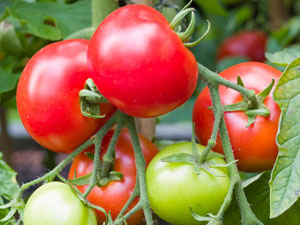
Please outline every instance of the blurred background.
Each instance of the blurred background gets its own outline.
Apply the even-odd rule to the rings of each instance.
[[[74,32],[90,26],[91,20],[91,6],[89,0],[0,0],[0,147],[4,158],[12,168],[18,172],[17,180],[21,183],[34,179],[53,167],[66,156],[45,150],[33,140],[29,136],[23,127],[18,114],[15,97],[16,88],[19,77],[26,63],[34,53],[47,44],[64,39]],[[289,46],[293,48],[300,48],[299,42],[300,36],[300,0],[194,0],[192,5],[196,10],[197,27],[193,39],[200,37],[207,30],[207,19],[211,24],[211,31],[199,45],[191,49],[198,61],[212,70],[219,72],[232,65],[245,61],[253,60],[269,63],[264,56],[264,52],[273,53]],[[206,85],[199,80],[197,88],[192,98],[179,108],[168,114],[157,118],[156,132],[158,145],[163,146],[177,140],[190,140],[192,132],[191,123],[193,105],[197,96]],[[189,1],[181,0],[162,0],[153,2],[156,9],[162,12],[170,22],[176,14]],[[120,7],[134,1],[119,0]]]

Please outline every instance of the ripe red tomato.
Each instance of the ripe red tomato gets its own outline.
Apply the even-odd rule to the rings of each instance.
[[[110,104],[101,104],[102,113],[108,115],[103,119],[97,120],[85,117],[81,114],[79,98],[79,92],[84,86],[85,82],[90,76],[90,72],[87,66],[87,55],[88,40],[71,40],[63,41],[48,45],[36,53],[27,64],[20,78],[17,90],[17,104],[19,113],[24,126],[30,135],[40,144],[46,148],[58,152],[69,153],[95,133],[107,120],[114,111],[114,107]]]
[[[88,57],[89,65],[93,71],[93,79],[102,94],[114,105],[127,114],[137,117],[155,117],[166,113],[174,109],[184,103],[192,94],[196,86],[198,73],[197,64],[195,58],[191,52],[185,47],[180,39],[170,27],[168,22],[162,14],[150,7],[142,5],[129,5],[120,8],[108,16],[100,25],[93,36],[90,42],[88,52]]]
[[[246,128],[247,120],[247,116],[242,112],[225,112],[225,119],[235,157],[238,161],[238,167],[241,171],[252,172],[267,170],[272,168],[277,156],[278,150],[275,139],[280,115],[280,110],[276,103],[272,100],[272,91],[264,102],[266,106],[270,111],[269,117],[257,116],[254,123],[250,126]],[[272,79],[278,80],[281,74],[280,71],[266,64],[255,62],[246,62],[231,67],[220,73],[220,76],[235,83],[239,75],[244,83],[246,88],[255,90],[257,94],[266,88],[271,83]],[[212,109],[207,108],[212,105],[208,88],[206,87],[200,94],[195,103],[193,111],[193,121],[195,124],[195,129],[196,135],[201,144],[206,145],[210,137],[213,126],[214,118]],[[221,99],[223,105],[228,105],[236,103],[242,100],[240,93],[223,86],[219,88]],[[223,153],[220,137],[218,136],[216,145],[213,151]]]
[[[267,37],[263,32],[254,30],[250,31],[243,31],[234,35],[227,39],[220,45],[219,50],[217,56],[217,60],[219,61],[226,58],[235,57],[247,57],[249,60],[263,62],[265,59],[265,50],[267,41]]]
[[[110,212],[113,219],[115,219],[129,198],[134,189],[136,181],[136,172],[134,152],[131,141],[130,135],[127,129],[123,129],[116,144],[116,149],[114,170],[122,173],[124,178],[120,181],[111,181],[108,185],[101,187],[96,186],[87,197],[90,202],[103,208],[108,212]],[[93,161],[83,152],[74,159],[69,172],[69,179],[73,179],[76,171],[76,177],[80,177],[91,173],[93,168]],[[141,135],[139,137],[146,163],[147,166],[151,160],[158,152],[158,150],[153,143]],[[144,219],[143,213],[141,210],[128,219],[128,223],[132,225],[139,225]],[[105,137],[102,146],[101,155],[100,157],[102,158],[107,149],[110,140],[112,136],[113,132],[109,131]],[[105,216],[102,212],[98,211],[97,213],[100,225],[105,220]],[[87,189],[88,185],[84,185],[82,186],[77,186],[82,193]],[[130,208],[137,204],[138,199],[135,199]],[[89,148],[87,151],[93,152],[94,148]]]

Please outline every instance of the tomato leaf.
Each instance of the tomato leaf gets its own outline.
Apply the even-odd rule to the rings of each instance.
[[[294,60],[299,57],[300,57],[300,45],[295,45],[295,46],[283,49],[284,50],[274,53],[272,53],[266,52],[266,58],[271,62],[277,65],[282,66],[286,66]]]
[[[271,193],[270,205],[271,209],[270,216],[273,218],[279,216],[293,205],[299,197],[300,193],[299,185],[300,181],[300,135],[300,119],[299,115],[300,99],[300,58],[298,58],[291,63],[287,67],[279,80],[274,93],[274,99],[281,109],[281,121],[279,125],[279,130],[277,134],[277,143],[279,147],[279,152],[277,160],[273,169],[270,183]]]
[[[2,158],[2,154],[0,151],[0,196],[4,197],[6,199],[11,200],[17,192],[19,188],[19,186],[17,183],[16,179],[16,175],[17,173],[4,162]]]
[[[299,211],[300,203],[299,199],[296,204],[283,214],[277,218],[273,219],[269,218],[270,213],[269,209],[270,195],[269,187],[268,183],[270,178],[270,172],[266,172],[257,175],[256,177],[250,178],[250,184],[244,189],[248,199],[251,207],[255,214],[259,219],[262,222],[266,225],[281,225],[285,224],[292,225],[299,225]],[[241,225],[241,219],[239,207],[235,199],[226,212],[224,218],[224,225]],[[255,181],[251,180],[254,179]]]
[[[0,86],[0,105],[3,103],[15,94],[15,89],[20,75],[19,74],[15,74],[10,70],[9,69],[5,70],[0,67],[0,81],[1,79]]]
[[[204,12],[217,14],[219,15],[226,16],[227,14],[227,12],[223,6],[220,2],[219,0],[210,0],[209,4],[204,0],[195,0],[195,1],[204,11]]]
[[[17,22],[23,26],[25,31],[31,34],[33,34],[44,39],[53,40],[59,40],[64,38],[77,31],[87,27],[90,27],[91,23],[91,12],[90,1],[84,1],[79,1],[72,4],[67,4],[51,2],[41,2],[29,3],[21,1],[17,1],[11,6],[7,8],[7,11],[12,18],[15,23]]]

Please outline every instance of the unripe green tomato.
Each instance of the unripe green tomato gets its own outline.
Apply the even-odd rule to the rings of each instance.
[[[52,182],[44,185],[37,189],[30,197],[26,205],[24,213],[24,225],[97,225],[96,216],[92,209],[88,208],[80,201],[76,195],[67,184],[59,182]]]
[[[209,213],[216,214],[222,204],[230,186],[230,181],[227,168],[225,167],[208,167],[212,174],[211,174],[201,169],[199,174],[196,173],[193,165],[186,163],[164,162],[160,160],[163,158],[174,154],[185,153],[192,154],[192,144],[189,142],[184,142],[171,145],[167,147],[160,152],[153,158],[148,167],[146,173],[146,180],[147,190],[151,206],[154,212],[161,218],[174,225],[195,225],[200,224],[192,216],[190,208],[196,213],[202,216],[205,216]],[[222,158],[218,158],[211,156],[207,162],[208,164],[225,164],[225,162]],[[204,146],[200,145],[196,145],[200,154],[203,150]]]

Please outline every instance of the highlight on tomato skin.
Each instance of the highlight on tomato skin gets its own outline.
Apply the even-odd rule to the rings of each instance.
[[[237,164],[239,171],[250,172],[258,172],[272,169],[278,153],[278,148],[276,144],[276,137],[280,115],[280,110],[278,105],[272,100],[272,91],[264,101],[265,106],[271,111],[269,117],[257,116],[254,123],[247,128],[248,119],[244,112],[239,111],[225,112],[224,116],[235,157],[238,161]],[[258,62],[245,62],[231,67],[221,72],[220,76],[232,82],[236,82],[238,76],[240,76],[246,88],[254,90],[258,93],[265,89],[271,82],[273,78],[276,84],[281,75],[280,71],[266,64]],[[213,112],[211,108],[212,104],[208,88],[206,87],[199,95],[194,105],[193,114],[193,123],[195,123],[195,133],[200,143],[206,145],[210,137],[212,131],[214,120]],[[220,86],[219,90],[222,103],[224,106],[236,103],[242,100],[240,93],[224,86]],[[213,150],[220,153],[224,154],[219,134],[217,138],[217,143]]]
[[[112,13],[99,25],[90,42],[88,52],[88,59],[89,65],[92,71],[93,79],[100,92],[115,106],[125,113],[132,116],[141,118],[154,117],[170,112],[181,105],[190,98],[196,87],[198,72],[197,63],[193,54],[184,45],[179,37],[170,27],[168,22],[161,13],[150,7],[143,5],[127,5],[116,10]]]
[[[222,42],[219,47],[217,54],[217,62],[227,58],[244,57],[249,60],[254,61],[261,62],[265,61],[265,53],[267,42],[267,36],[264,32],[257,30],[246,30],[235,34]]]
[[[131,195],[134,189],[136,181],[136,173],[135,158],[130,135],[127,129],[123,128],[116,144],[115,151],[115,162],[113,170],[123,174],[122,180],[118,181],[112,181],[103,187],[95,186],[87,198],[91,203],[99,206],[105,209],[106,211],[111,213],[112,219],[115,219]],[[93,160],[86,155],[86,152],[94,153],[94,146],[92,146],[79,155],[75,157],[69,172],[69,179],[74,179],[75,173],[77,178],[91,173],[93,168]],[[143,136],[139,135],[141,146],[147,167],[151,160],[158,152],[158,150],[152,142]],[[127,221],[129,225],[140,225],[144,220],[144,215],[142,210],[139,210],[132,216]],[[101,148],[101,154],[100,158],[102,158],[106,151],[114,131],[110,130],[106,135],[103,140]],[[97,211],[98,220],[100,225],[105,220],[105,216],[101,211]],[[76,186],[83,193],[89,187],[87,185]],[[129,207],[129,210],[136,205],[139,199],[137,197]]]
[[[100,105],[102,115],[107,115],[102,119],[94,119],[83,116],[80,108],[79,91],[84,88],[86,80],[91,77],[91,73],[87,65],[87,58],[88,40],[76,39],[57,42],[49,45],[39,51],[30,59],[22,73],[17,88],[17,105],[20,117],[25,128],[32,138],[45,148],[56,152],[69,153],[93,135],[110,117],[116,109],[110,103],[104,103]]]

